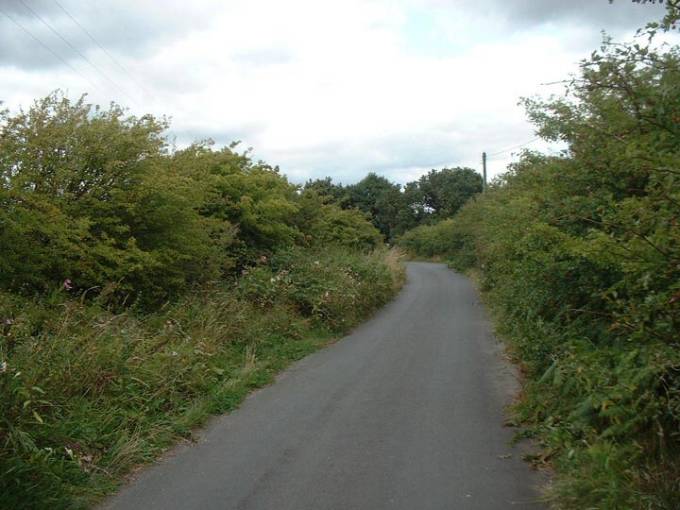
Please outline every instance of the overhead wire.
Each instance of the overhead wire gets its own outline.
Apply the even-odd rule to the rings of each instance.
[[[139,105],[136,99],[129,94],[93,63],[79,50],[74,46],[58,31],[47,22],[37,13],[23,0],[18,0],[27,10],[70,48],[94,69],[116,89],[130,99],[136,104]]]
[[[90,84],[95,89],[101,92],[98,86],[87,77],[74,67],[60,55],[57,53],[29,30],[0,7],[0,12],[41,46],[50,53],[62,63]]]
[[[54,2],[74,24],[78,26],[97,47],[125,74],[144,92],[150,95],[152,95],[144,85],[137,81],[134,75],[100,43],[94,35],[88,30],[57,0],[53,0]]]
[[[492,153],[488,154],[489,158],[490,157],[498,155],[517,149],[524,147],[540,139],[542,137],[538,136],[524,143],[509,147],[499,151]]]

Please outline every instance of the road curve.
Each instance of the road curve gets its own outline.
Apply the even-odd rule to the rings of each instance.
[[[344,339],[298,362],[280,376],[275,384],[251,395],[238,411],[215,419],[200,435],[197,444],[180,447],[140,476],[102,506],[107,509],[184,510],[430,510],[480,510],[539,509],[535,487],[540,480],[520,458],[521,453],[509,445],[514,431],[503,427],[503,409],[517,388],[511,370],[504,362],[475,291],[467,279],[438,264],[409,263],[408,282],[396,300]]]

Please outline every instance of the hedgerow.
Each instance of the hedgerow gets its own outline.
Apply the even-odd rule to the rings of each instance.
[[[171,150],[165,137],[166,121],[149,116],[133,117],[116,105],[103,109],[54,93],[15,115],[0,113],[0,508],[88,508],[137,464],[148,462],[210,415],[235,408],[250,389],[270,382],[275,372],[354,326],[395,294],[404,273],[365,214],[354,209],[344,209],[290,183],[277,169],[236,150],[237,144],[217,150],[208,141],[179,150]]]
[[[680,509],[680,49],[651,43],[616,44],[609,40],[583,64],[564,97],[525,100],[529,115],[545,139],[562,141],[569,147],[560,157],[528,152],[483,194],[469,201],[451,221],[417,230],[403,237],[402,244],[417,254],[443,256],[458,270],[475,270],[496,315],[499,331],[508,339],[527,376],[523,401],[516,411],[542,443],[558,474],[548,494],[557,508],[639,509]]]

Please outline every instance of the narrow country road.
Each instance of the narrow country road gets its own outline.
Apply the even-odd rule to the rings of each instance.
[[[482,510],[539,509],[535,487],[541,481],[520,458],[522,453],[509,445],[514,431],[503,427],[504,407],[517,389],[512,371],[503,360],[475,291],[467,279],[438,264],[409,263],[408,282],[397,299],[347,337],[291,366],[274,384],[250,396],[239,410],[215,419],[200,435],[198,444],[181,447],[141,475],[103,506],[110,509],[179,510],[430,510]]]

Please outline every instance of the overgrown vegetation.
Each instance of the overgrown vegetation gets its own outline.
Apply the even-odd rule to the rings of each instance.
[[[209,415],[234,408],[251,388],[268,383],[277,370],[351,328],[392,297],[401,284],[402,272],[395,253],[385,250],[380,233],[361,210],[342,208],[312,190],[300,190],[273,168],[236,151],[236,145],[218,150],[203,142],[179,151],[170,151],[164,137],[165,121],[150,117],[132,118],[115,105],[107,111],[54,94],[15,116],[3,113],[0,125],[0,475],[1,508],[85,508],[113,487],[134,465],[149,461]]]
[[[680,48],[653,45],[657,25],[651,25],[634,43],[620,45],[609,40],[582,65],[579,76],[569,83],[566,96],[524,101],[543,138],[567,142],[568,150],[559,158],[528,152],[483,194],[470,201],[452,220],[416,229],[402,237],[401,244],[418,255],[447,257],[456,269],[479,271],[483,289],[496,314],[501,334],[507,338],[528,375],[523,399],[516,413],[546,448],[540,460],[550,459],[558,472],[548,495],[557,509],[678,509],[680,503]]]

